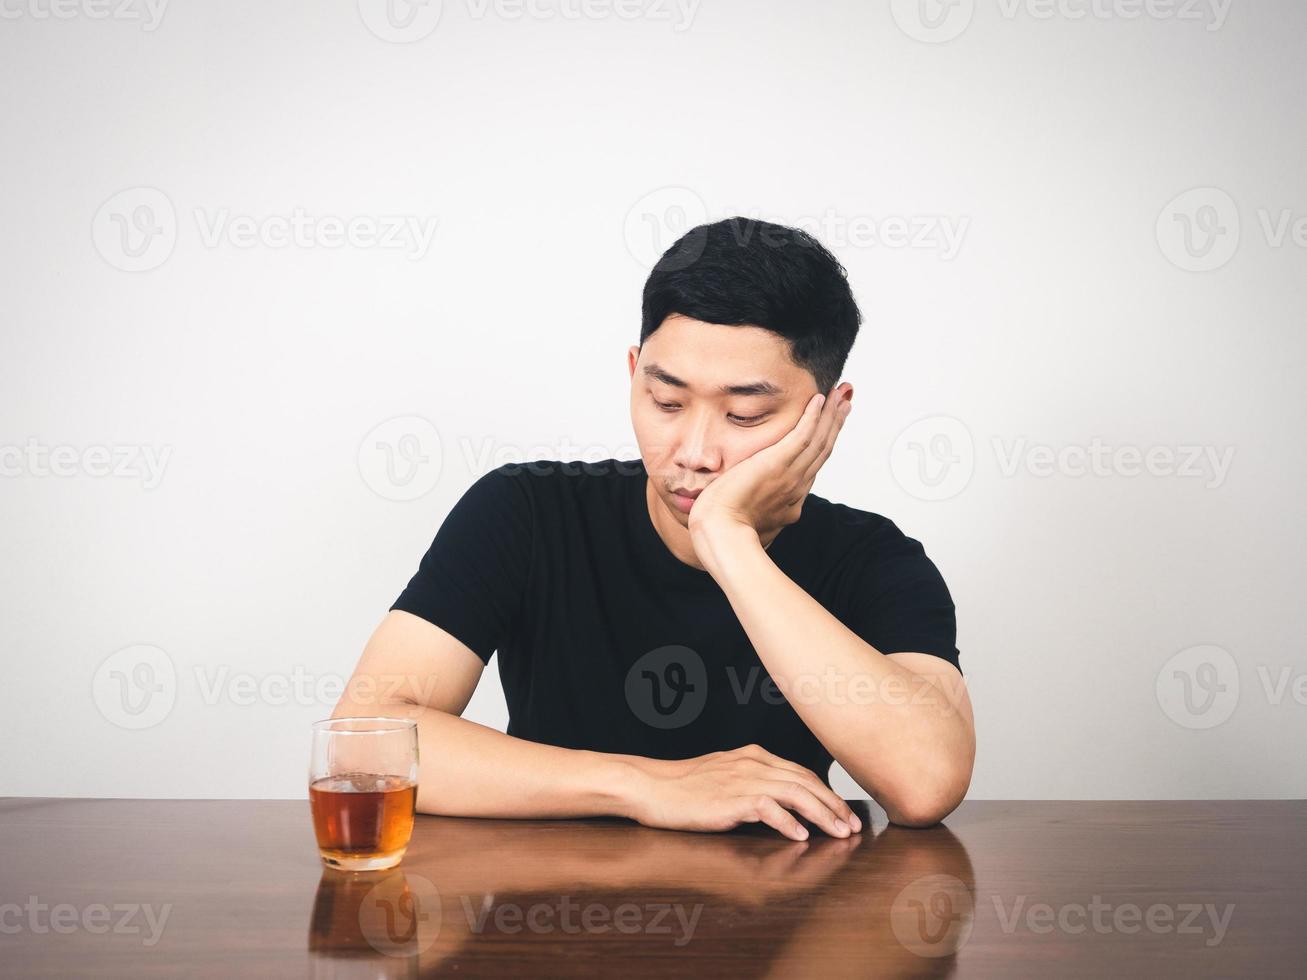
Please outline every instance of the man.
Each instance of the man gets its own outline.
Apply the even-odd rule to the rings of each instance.
[[[645,284],[640,344],[628,350],[632,420],[642,459],[585,464],[548,461],[502,467],[479,478],[448,515],[408,586],[373,635],[334,716],[400,714],[418,719],[420,750],[419,811],[452,815],[530,818],[619,815],[652,827],[710,831],[761,821],[796,841],[808,838],[807,823],[840,838],[862,830],[859,819],[827,784],[835,760],[901,825],[927,827],[951,812],[965,795],[975,758],[972,710],[958,664],[953,601],[936,568],[917,543],[884,518],[809,493],[851,408],[852,386],[836,384],[862,321],[843,268],[829,252],[803,231],[738,217],[691,230],[664,255]],[[510,716],[507,734],[460,718],[486,663],[496,650]],[[396,690],[394,696],[370,699],[357,692]]]

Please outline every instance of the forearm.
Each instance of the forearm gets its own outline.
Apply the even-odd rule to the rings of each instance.
[[[635,775],[634,757],[561,748],[523,740],[438,709],[406,703],[383,706],[382,714],[417,720],[419,747],[419,788],[417,804],[418,812],[454,816],[514,818],[563,818],[601,816],[629,816],[632,810]],[[369,711],[342,700],[332,717],[378,713],[375,704]]]
[[[970,722],[931,680],[894,662],[861,639],[776,567],[749,528],[700,536],[705,565],[722,588],[770,676],[812,732],[851,775],[884,808],[894,822],[911,825],[937,822],[959,803],[969,783],[974,755],[974,734]]]

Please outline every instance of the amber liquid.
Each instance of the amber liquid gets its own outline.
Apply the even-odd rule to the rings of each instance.
[[[338,867],[353,868],[365,863],[401,855],[409,842],[414,822],[417,786],[413,781],[403,777],[348,773],[318,779],[310,785],[309,793],[315,831],[321,855],[327,864]]]

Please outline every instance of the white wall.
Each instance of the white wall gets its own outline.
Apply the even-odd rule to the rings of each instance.
[[[740,212],[812,226],[845,262],[868,321],[847,368],[859,397],[817,493],[890,516],[925,544],[953,588],[980,738],[973,797],[1287,797],[1307,795],[1302,581],[1307,257],[1302,4],[1153,3],[1136,19],[1130,1],[953,4],[932,34],[915,3],[537,0],[520,19],[495,0],[433,2],[397,28],[373,2],[129,4],[141,19],[99,18],[96,0],[71,0],[54,19],[47,0],[6,0],[0,26],[0,269],[0,508],[0,715],[7,730],[0,793],[21,795],[302,796],[310,721],[328,714],[330,702],[280,685],[342,679],[460,493],[484,469],[516,457],[632,455],[623,354],[637,336],[640,287],[652,254],[688,222]],[[405,435],[400,415],[430,419],[418,500],[396,501],[375,444]],[[355,223],[353,245],[242,243],[247,225],[270,237],[296,212]],[[359,222],[395,216],[435,230],[428,247],[406,230],[400,248],[373,247]],[[502,726],[503,700],[492,670],[474,699],[472,718]],[[95,445],[127,456],[131,475],[100,477]],[[155,692],[143,714],[124,713],[122,692]],[[1127,449],[1084,473],[1077,452]],[[1180,474],[1166,453],[1212,453]],[[1129,451],[1153,452],[1151,472],[1134,473]],[[895,219],[905,219],[918,248],[898,241]],[[1185,707],[1184,678],[1205,695]],[[266,685],[245,705],[242,684]]]

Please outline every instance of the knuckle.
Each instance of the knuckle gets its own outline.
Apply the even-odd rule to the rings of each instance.
[[[811,806],[823,806],[822,802],[816,794],[809,788],[800,784],[795,784],[795,794],[805,803]]]
[[[812,798],[810,794],[800,786],[790,783],[783,792],[784,799],[788,805],[802,807],[809,807]]]
[[[795,778],[803,788],[816,791],[817,787],[816,781],[813,780],[813,775],[808,772],[796,772]]]

